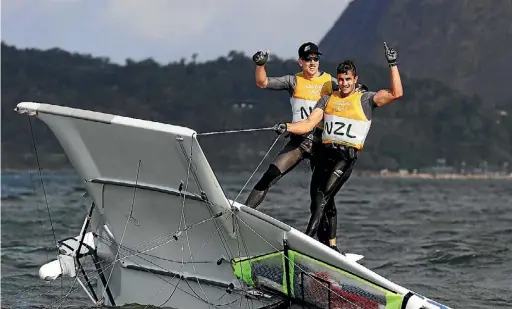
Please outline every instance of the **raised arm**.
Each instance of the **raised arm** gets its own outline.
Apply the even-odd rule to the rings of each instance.
[[[259,51],[253,55],[253,61],[256,63],[255,76],[256,85],[261,88],[266,88],[272,90],[287,90],[290,95],[293,94],[294,89],[296,84],[295,75],[287,75],[279,77],[268,77],[265,69],[265,65],[268,59],[269,51],[265,53]]]
[[[390,89],[383,89],[378,91],[375,95],[373,99],[377,106],[381,106],[392,102],[402,97],[403,95],[403,89],[399,71],[396,63],[397,57],[397,52],[393,48],[389,48],[384,41],[385,54],[388,61],[390,67],[390,71],[391,85]]]
[[[256,64],[255,77],[256,85],[261,88],[266,88],[268,83],[268,80],[265,68],[265,65],[268,59],[269,53],[268,49],[266,53],[259,51],[253,55],[253,60]]]

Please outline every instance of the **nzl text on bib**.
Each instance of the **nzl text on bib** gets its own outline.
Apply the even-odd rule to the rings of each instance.
[[[335,92],[330,97],[324,111],[324,128],[322,136],[323,143],[338,143],[354,147],[360,150],[363,146],[371,125],[371,120],[368,120],[362,108],[361,101],[362,93],[357,92],[344,98],[340,97],[339,93]]]

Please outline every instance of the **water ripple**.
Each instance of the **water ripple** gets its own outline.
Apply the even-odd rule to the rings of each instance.
[[[354,176],[336,197],[338,216],[338,246],[347,251],[365,255],[361,263],[393,281],[456,308],[473,308],[486,309],[509,308],[512,301],[512,187],[509,181],[388,179],[364,178]],[[2,173],[2,299],[41,283],[37,276],[38,267],[56,256],[53,234],[47,215],[47,208],[37,173]],[[81,180],[72,172],[59,173],[45,172],[43,178],[56,233],[58,238],[75,235],[82,225],[85,213],[82,197],[84,190]],[[284,176],[269,192],[259,210],[304,231],[309,219],[309,175],[305,168]],[[217,176],[229,198],[235,197],[251,173],[227,173]],[[40,307],[58,299],[61,292],[57,291],[31,302],[29,308]],[[72,294],[69,300],[70,306],[90,306],[86,295],[80,291]],[[262,173],[257,173],[237,200],[242,203]],[[47,285],[15,298],[28,299],[50,289]]]

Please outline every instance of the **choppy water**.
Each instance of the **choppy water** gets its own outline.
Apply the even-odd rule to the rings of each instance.
[[[336,199],[338,207],[338,245],[347,251],[366,255],[362,263],[390,280],[455,308],[512,308],[512,180],[450,180],[382,179],[353,177]],[[48,249],[54,238],[38,173],[19,172],[14,173],[2,173],[1,242],[1,279],[2,307],[18,307],[29,308],[52,304],[56,308],[71,287],[71,280],[58,281],[50,285],[43,283],[37,276],[38,267],[55,257],[55,249]],[[74,172],[44,173],[44,183],[54,228],[57,239],[78,234],[85,215],[82,196],[82,185]],[[301,230],[305,229],[309,215],[308,177],[300,171],[287,175],[269,193],[260,210]],[[234,197],[249,177],[249,173],[225,173],[218,176],[230,198]],[[62,307],[90,306],[90,301],[80,288],[68,295]],[[243,201],[249,190],[245,190],[237,201]]]

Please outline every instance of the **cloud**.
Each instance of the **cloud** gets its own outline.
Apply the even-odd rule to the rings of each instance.
[[[138,37],[153,40],[171,39],[178,40],[184,39],[192,35],[205,34],[214,19],[223,12],[218,7],[232,1],[201,1],[195,0],[187,1],[151,0],[151,1],[129,0],[109,0],[102,15],[105,23],[120,30],[127,31]]]
[[[116,61],[123,62],[125,58],[139,59],[151,57],[161,62],[172,61],[198,53],[200,61],[214,58],[226,54],[231,50],[239,50],[251,54],[259,49],[270,49],[272,53],[285,58],[296,57],[296,50],[301,43],[308,41],[318,42],[329,29],[351,0],[261,0],[257,2],[233,0],[47,0],[2,0],[2,39],[11,44],[43,48],[57,46],[68,50],[90,53],[100,56],[107,56]]]

